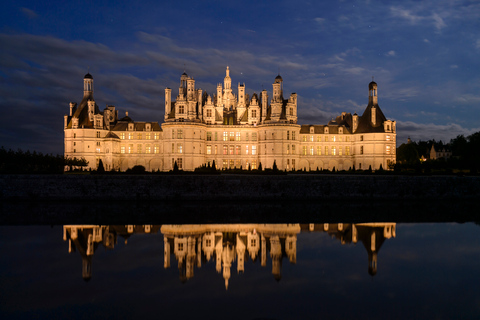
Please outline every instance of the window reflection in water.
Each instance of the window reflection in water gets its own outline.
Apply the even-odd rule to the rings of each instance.
[[[397,223],[369,223],[347,224],[340,223],[334,224],[326,223],[322,224],[212,224],[190,225],[67,225],[63,226],[63,239],[69,243],[68,252],[78,251],[82,258],[82,276],[87,282],[92,276],[92,259],[95,252],[100,246],[110,249],[114,249],[120,235],[126,243],[128,238],[135,234],[163,234],[164,242],[164,268],[170,268],[174,258],[178,266],[181,281],[186,281],[194,276],[194,269],[199,268],[206,263],[215,263],[217,273],[222,274],[227,290],[232,270],[241,273],[245,272],[245,262],[248,258],[255,263],[259,261],[262,267],[266,267],[268,258],[271,262],[272,274],[276,280],[280,280],[282,275],[282,263],[285,258],[292,264],[297,263],[297,235],[302,232],[325,232],[338,241],[343,245],[360,242],[365,246],[368,258],[368,273],[373,276],[377,273],[378,252],[385,240],[396,236],[395,229]]]

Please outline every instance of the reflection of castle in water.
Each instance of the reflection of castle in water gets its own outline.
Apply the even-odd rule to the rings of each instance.
[[[87,281],[91,279],[92,273],[92,257],[97,247],[101,244],[107,249],[113,249],[117,243],[118,235],[124,238],[126,244],[128,239],[132,234],[151,233],[158,233],[160,226],[146,225],[114,225],[110,226],[104,225],[65,225],[63,228],[63,240],[69,242],[69,253],[78,251],[82,257],[82,277]]]
[[[143,233],[152,234],[160,232],[164,235],[164,268],[170,268],[172,253],[177,261],[181,280],[186,281],[194,276],[194,267],[200,268],[202,264],[214,260],[217,272],[222,274],[227,288],[231,275],[232,265],[236,262],[237,273],[243,273],[245,269],[245,261],[249,259],[255,263],[259,260],[262,267],[266,267],[269,256],[272,264],[272,274],[277,281],[281,279],[282,262],[285,257],[291,263],[296,263],[297,255],[297,234],[301,232],[326,232],[334,238],[340,240],[342,244],[363,242],[368,254],[368,271],[371,275],[375,275],[377,271],[377,254],[385,240],[395,236],[395,223],[330,224],[252,224],[170,225],[156,226],[146,225],[108,226],[86,225],[75,225],[64,226],[64,240],[69,242],[69,253],[78,250],[82,257],[82,275],[85,280],[89,280],[92,275],[92,257],[97,247],[101,244],[106,248],[113,249],[119,235],[126,239],[134,233]]]
[[[255,262],[260,259],[262,268],[267,265],[267,250],[272,262],[272,273],[278,281],[281,277],[282,258],[287,257],[290,263],[296,263],[296,247],[297,235],[300,231],[300,224],[238,224],[212,225],[163,225],[160,230],[164,235],[164,244],[165,248],[164,255],[164,268],[170,267],[170,255],[174,254],[178,264],[182,281],[192,278],[194,274],[194,267],[201,267],[202,261],[215,260],[217,273],[222,273],[227,288],[231,273],[232,264],[236,261],[238,274],[244,272],[245,260],[249,258]]]

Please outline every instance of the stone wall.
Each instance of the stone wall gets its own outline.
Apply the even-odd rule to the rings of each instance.
[[[176,201],[221,200],[280,200],[291,201],[324,199],[329,200],[368,200],[372,199],[389,200],[404,200],[476,199],[480,194],[480,177],[439,176],[341,175],[318,175],[291,174],[287,175],[161,175],[0,175],[0,200],[65,201],[138,201],[160,201],[171,200]]]

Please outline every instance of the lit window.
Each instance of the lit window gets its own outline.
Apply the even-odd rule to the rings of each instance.
[[[151,153],[151,148],[150,144],[147,144],[146,147],[145,151],[147,154]]]
[[[386,154],[390,154],[390,146],[387,145],[386,148]]]
[[[334,146],[331,147],[332,155],[334,155],[335,157],[336,153],[336,147]]]
[[[302,149],[303,150],[302,153],[303,155],[307,155],[307,146],[303,146]]]
[[[183,154],[183,146],[180,142],[178,145],[177,143],[177,152],[181,154],[182,152]]]
[[[256,151],[256,146],[252,146],[252,155],[256,155],[257,153],[256,154],[257,149]]]
[[[350,155],[350,148],[351,147],[347,146],[345,148],[345,155]]]
[[[252,160],[251,167],[251,169],[255,170],[256,168],[257,170],[257,161],[256,160]]]
[[[211,145],[207,145],[206,148],[206,154],[210,155],[212,151],[212,149]]]
[[[228,132],[223,132],[223,141],[228,141]]]
[[[150,140],[151,138],[151,134],[150,133],[146,133],[146,140]]]
[[[137,139],[140,140],[142,139],[142,134],[140,133],[137,134]]]
[[[133,153],[133,144],[129,144],[128,148],[128,152],[129,154]]]
[[[134,138],[134,134],[133,133],[129,133],[128,135],[128,139],[130,139],[130,140]]]
[[[339,146],[339,156],[342,156],[342,151],[343,151],[341,146],[340,148]]]
[[[321,136],[317,136],[317,142],[321,142]]]
[[[317,155],[321,155],[321,146],[317,146]]]
[[[326,155],[330,154],[328,152],[328,146],[325,146],[325,155]]]
[[[241,141],[241,137],[240,132],[236,132],[236,141]]]
[[[387,135],[386,137],[386,141],[390,141],[391,140],[390,135]]]
[[[241,153],[241,151],[240,148],[242,148],[238,145],[237,145],[235,150],[235,154],[238,155],[242,154]]]
[[[314,137],[312,134],[310,137],[310,142],[313,142],[314,141]]]
[[[249,146],[247,145],[246,144],[245,153],[246,154],[248,155],[249,153]]]
[[[223,153],[224,155],[228,154],[228,146],[227,145],[223,145]]]
[[[304,135],[302,138],[304,143],[305,142],[307,141],[307,136]]]
[[[154,135],[154,139],[157,140],[159,139],[160,134],[159,133],[155,133]]]
[[[230,153],[228,154],[233,155],[234,153],[234,146],[230,146],[229,151],[230,149]]]
[[[143,145],[139,144],[137,146],[137,153],[142,153],[142,146]]]
[[[310,148],[310,155],[314,155],[314,148],[312,145]]]
[[[121,146],[121,153],[124,154],[125,154],[125,146]]]
[[[330,141],[335,142],[336,140],[336,136],[332,136],[332,140]]]
[[[120,136],[121,139],[125,139],[125,133],[121,133]]]
[[[228,140],[233,141],[235,140],[235,133],[234,132],[230,132],[230,139]]]
[[[226,169],[228,168],[228,160],[224,159],[223,160],[223,168]]]
[[[325,136],[325,142],[328,142],[328,136]]]
[[[218,147],[216,144],[214,150],[215,150],[215,154],[218,154]]]

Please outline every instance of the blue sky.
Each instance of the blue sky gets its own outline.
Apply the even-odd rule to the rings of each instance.
[[[321,1],[143,1],[139,2],[125,1],[9,1],[0,3],[0,111],[0,144],[7,148],[39,151],[46,153],[63,153],[63,116],[69,112],[69,101],[80,102],[83,95],[83,76],[89,71],[94,76],[95,100],[102,110],[107,104],[117,106],[122,117],[126,110],[134,120],[162,122],[163,116],[164,88],[170,86],[176,96],[180,75],[185,71],[196,80],[196,87],[214,93],[216,84],[223,81],[226,65],[231,69],[232,85],[245,82],[247,93],[259,92],[264,88],[271,93],[273,80],[280,73],[284,81],[284,93],[297,92],[300,124],[324,124],[342,112],[362,114],[368,101],[368,83],[374,78],[378,85],[379,104],[387,118],[397,121],[397,144],[404,143],[409,136],[415,141],[432,139],[448,141],[460,134],[468,135],[480,130],[480,1]]]

